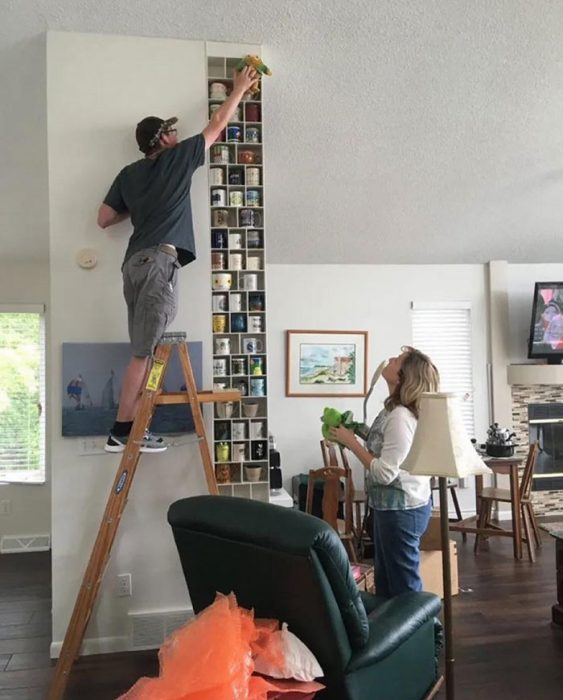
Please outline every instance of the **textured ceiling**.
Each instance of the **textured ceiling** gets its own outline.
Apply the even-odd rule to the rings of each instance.
[[[401,0],[282,2],[155,0],[14,0],[0,5],[0,152],[2,156],[0,200],[0,241],[4,255],[43,257],[47,252],[44,33],[46,29],[257,43],[264,45],[264,58],[275,69],[267,90],[267,127],[268,261],[275,263],[457,263],[504,259],[514,262],[563,261],[563,118],[563,4],[549,0]]]

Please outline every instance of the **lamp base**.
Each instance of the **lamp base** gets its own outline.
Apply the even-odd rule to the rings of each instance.
[[[451,562],[449,542],[448,492],[446,477],[439,477],[440,519],[441,540],[443,569],[444,611],[445,645],[445,661],[446,695],[447,700],[454,700],[455,696],[454,665],[455,661],[454,657],[452,623],[452,598],[451,575]]]

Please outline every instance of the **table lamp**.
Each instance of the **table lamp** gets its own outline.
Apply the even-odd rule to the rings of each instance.
[[[444,608],[446,700],[454,700],[455,693],[454,678],[454,659],[452,629],[452,605],[447,484],[447,478],[463,478],[471,475],[491,473],[473,447],[463,425],[459,403],[456,395],[452,393],[423,393],[421,398],[418,423],[411,448],[401,468],[416,476],[433,476],[439,478],[440,522],[443,574]]]

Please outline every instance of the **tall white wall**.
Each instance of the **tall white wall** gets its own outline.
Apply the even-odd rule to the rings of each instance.
[[[369,378],[382,359],[399,354],[401,345],[412,343],[411,301],[470,301],[472,306],[473,368],[476,436],[483,438],[488,424],[487,382],[486,375],[487,349],[485,267],[480,265],[427,266],[345,265],[269,265],[268,270],[268,327],[270,415],[270,427],[276,438],[282,459],[282,468],[286,487],[291,488],[291,476],[321,465],[320,440],[320,417],[325,406],[333,406],[340,410],[352,409],[357,417],[362,417],[363,398],[285,398],[285,333],[287,329],[367,330],[369,334]],[[370,398],[368,418],[373,419],[382,406],[386,393],[386,384],[380,380]],[[474,507],[473,484],[460,492],[461,507],[469,511]],[[362,469],[358,463],[355,472],[356,486],[363,485]]]
[[[199,132],[207,122],[206,47],[201,42],[55,33],[48,35],[48,117],[50,216],[52,392],[49,406],[53,460],[53,640],[62,640],[119,460],[115,455],[79,457],[78,439],[61,438],[61,347],[63,342],[127,341],[126,309],[122,296],[120,267],[131,226],[124,222],[108,232],[96,228],[96,210],[119,169],[140,156],[134,140],[134,128],[139,119],[149,114],[178,115],[180,138]],[[192,443],[159,456],[144,456],[140,464],[87,637],[99,640],[89,650],[126,648],[127,611],[187,607],[187,592],[166,518],[168,505],[178,497],[206,492],[198,446]],[[192,198],[199,259],[180,272],[180,312],[171,329],[188,330],[191,339],[204,341],[206,350],[210,347],[210,313],[207,173],[202,167],[193,178]],[[80,270],[74,260],[77,249],[93,246],[99,253],[99,265],[91,271]],[[133,578],[134,598],[116,599],[113,591],[117,572],[130,572]],[[209,352],[204,352],[203,376],[210,380],[211,366]],[[234,46],[240,55],[257,47]]]
[[[0,516],[0,535],[27,535],[48,534],[51,528],[50,475],[49,444],[47,446],[46,484],[12,484],[0,485],[0,499],[11,501],[11,511],[9,515]],[[47,261],[23,260],[15,262],[0,264],[0,304],[44,304],[49,311],[49,270]],[[49,377],[47,372],[47,381],[49,384]]]

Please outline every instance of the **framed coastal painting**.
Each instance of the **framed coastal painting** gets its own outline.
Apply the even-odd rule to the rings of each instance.
[[[303,397],[336,396],[365,396],[367,388],[367,355],[368,335],[366,331],[296,330],[286,330],[286,396]]]

